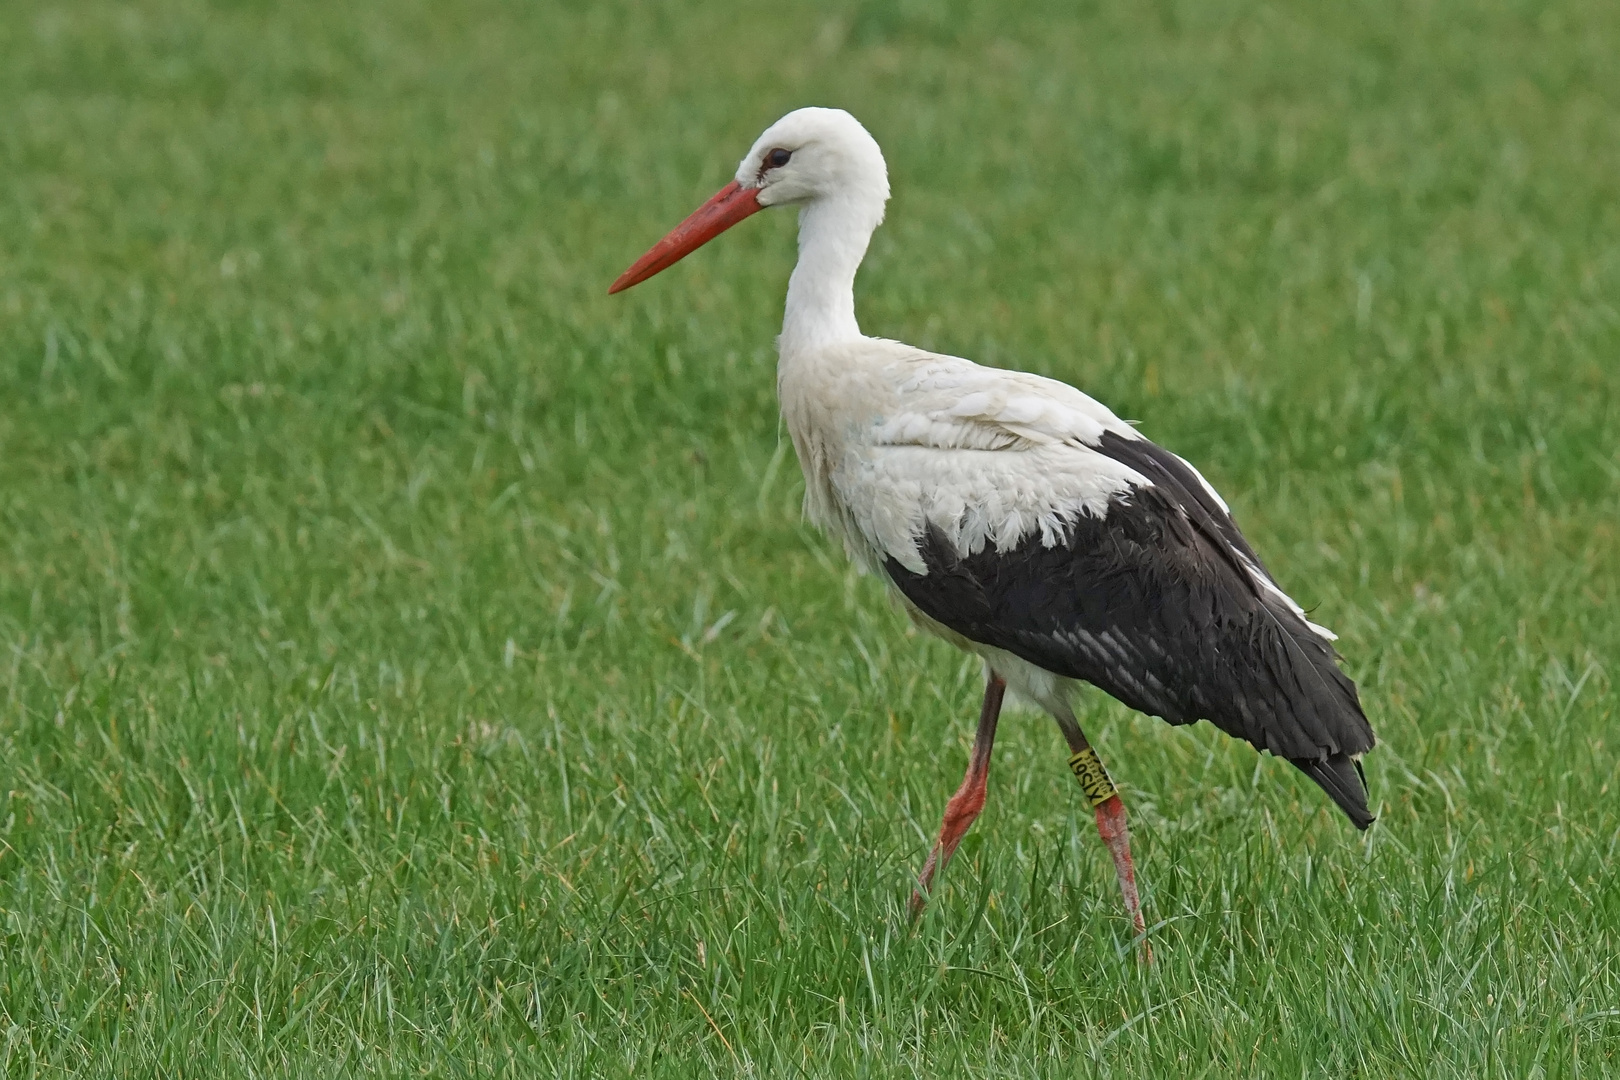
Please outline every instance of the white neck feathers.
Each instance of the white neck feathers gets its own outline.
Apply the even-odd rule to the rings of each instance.
[[[847,196],[824,196],[805,203],[800,212],[799,257],[788,286],[780,348],[785,353],[807,351],[862,337],[854,309],[854,280],[874,230],[882,219],[883,209],[881,200],[864,200]]]

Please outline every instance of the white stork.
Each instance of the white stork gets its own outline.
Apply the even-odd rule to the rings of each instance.
[[[868,571],[882,576],[916,624],[985,660],[987,684],[971,759],[910,899],[913,919],[984,803],[989,760],[1004,691],[1009,685],[1053,715],[1071,750],[1070,765],[1092,804],[1137,935],[1145,934],[1122,800],[1076,720],[1069,701],[1078,683],[1091,683],[1131,707],[1180,725],[1201,719],[1291,762],[1321,786],[1359,829],[1372,823],[1359,757],[1375,743],[1353,682],[1339,670],[1330,632],[1312,623],[1271,577],[1234,523],[1223,500],[1189,463],[1143,438],[1104,406],[1064,383],[862,335],[854,313],[853,280],[890,195],[885,160],[874,138],[841,109],[805,108],[788,114],[760,135],[726,186],[630,267],[608,290],[616,294],[652,276],[751,214],[771,206],[799,207],[799,258],[789,283],[779,347],[778,388],[782,412],[805,476],[807,514]]]

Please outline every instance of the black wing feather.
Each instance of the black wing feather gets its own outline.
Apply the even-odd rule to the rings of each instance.
[[[1115,497],[1103,518],[1080,514],[1059,543],[1049,548],[1034,534],[1012,549],[961,555],[933,524],[918,541],[927,572],[917,575],[890,558],[886,570],[901,592],[927,616],[971,640],[1006,650],[1049,671],[1094,684],[1131,707],[1179,725],[1206,718],[1224,731],[1293,762],[1322,787],[1361,829],[1372,823],[1364,784],[1351,757],[1371,749],[1375,740],[1352,681],[1339,670],[1336,653],[1284,600],[1258,585],[1252,574],[1266,572],[1230,517],[1185,461],[1145,440],[1108,435],[1098,448],[1153,481]]]

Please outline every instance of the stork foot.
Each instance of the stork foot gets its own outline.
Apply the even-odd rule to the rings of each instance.
[[[982,810],[986,797],[987,769],[975,770],[971,766],[959,789],[947,805],[939,836],[928,857],[920,874],[909,904],[910,917],[914,922],[925,907],[936,872],[943,871],[968,830]]]

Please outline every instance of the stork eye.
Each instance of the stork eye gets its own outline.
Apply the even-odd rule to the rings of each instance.
[[[791,159],[791,151],[777,147],[766,154],[764,160],[767,168],[779,168],[786,165]]]

